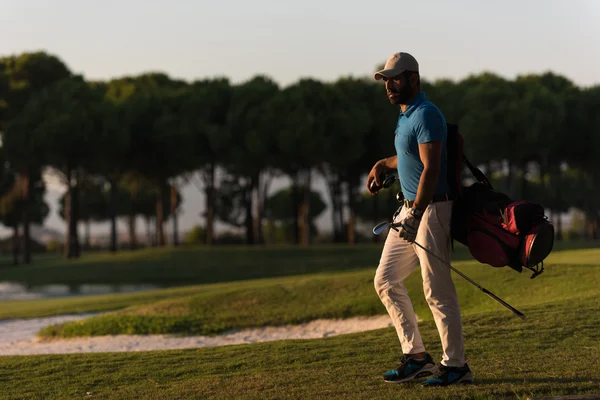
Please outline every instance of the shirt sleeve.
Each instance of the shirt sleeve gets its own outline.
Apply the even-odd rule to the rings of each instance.
[[[414,130],[417,141],[420,144],[437,141],[442,141],[445,130],[445,123],[444,119],[438,110],[430,107],[426,107],[419,111],[418,117],[414,125]]]

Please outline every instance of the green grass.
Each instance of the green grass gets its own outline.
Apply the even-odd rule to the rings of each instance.
[[[416,384],[394,385],[382,382],[382,373],[396,366],[401,354],[397,337],[393,328],[315,340],[283,341],[199,349],[126,353],[99,353],[0,357],[0,398],[19,399],[51,398],[56,399],[86,398],[109,399],[214,399],[372,399],[389,398],[412,399],[519,399],[557,395],[600,393],[600,299],[598,295],[600,280],[600,249],[557,251],[549,257],[546,272],[533,280],[508,268],[497,269],[467,261],[456,261],[455,266],[526,314],[528,318],[521,320],[454,273],[463,312],[466,353],[477,382],[472,386],[441,388],[422,388]],[[111,314],[116,324],[106,323],[99,317],[53,329],[54,335],[100,334],[99,330],[107,328],[127,333],[155,329],[174,332],[214,334],[226,329],[304,321],[320,317],[341,317],[385,313],[373,288],[374,266],[347,271],[267,278],[248,281],[207,284],[139,293],[34,301],[1,302],[0,317],[121,309]],[[417,269],[406,282],[417,312],[425,321],[420,324],[425,345],[438,361],[441,353],[438,333],[422,295],[421,280]],[[327,250],[314,256],[328,258]]]
[[[147,303],[142,303],[143,296],[132,297],[133,303],[128,308],[121,295],[105,296],[102,306],[108,308],[112,298],[115,304],[125,308],[99,316],[49,327],[41,331],[41,335],[65,337],[118,334],[193,334],[212,335],[233,329],[301,323],[320,318],[347,318],[353,316],[366,316],[387,313],[373,287],[374,268],[335,274],[321,274],[204,285],[182,289],[170,289],[168,294],[161,291],[147,293]],[[588,259],[600,259],[600,250],[576,250],[555,253],[549,258],[545,273],[532,280],[529,273],[518,273],[509,268],[494,268],[474,262],[456,262],[455,267],[518,309],[523,306],[541,304],[562,300],[577,300],[597,293],[600,285],[600,266],[587,264]],[[462,310],[465,315],[490,311],[511,313],[458,275],[454,274]],[[405,282],[417,313],[424,321],[432,318],[422,293],[422,282],[418,267]],[[87,308],[78,303],[79,311],[96,311],[99,305],[88,299]],[[555,260],[571,260],[572,264],[555,264]],[[18,312],[11,310],[13,303],[4,308],[3,313]],[[61,310],[69,309],[67,301]]]
[[[61,257],[38,256],[32,265],[8,266],[0,267],[0,281],[18,282],[29,286],[55,284],[77,285],[82,284],[154,284],[164,287],[169,286],[212,283],[319,273],[357,270],[376,267],[383,244],[361,244],[359,245],[314,245],[306,247],[282,246],[265,247],[259,246],[182,247],[177,248],[146,249],[133,252],[123,251],[115,254],[107,253],[87,253],[77,260],[67,260]],[[598,242],[557,242],[554,248],[558,251],[564,248],[599,247]],[[457,261],[472,259],[466,248],[456,242],[456,251],[452,258]]]
[[[397,336],[392,328],[315,340],[284,341],[201,349],[128,353],[104,353],[0,357],[1,398],[20,399],[63,399],[86,398],[86,391],[95,399],[370,399],[519,399],[556,395],[600,393],[600,363],[599,296],[592,295],[575,300],[557,301],[522,307],[528,318],[523,320],[501,310],[469,315],[464,318],[466,355],[477,381],[474,385],[443,388],[422,388],[417,384],[397,385],[382,383],[381,374],[397,365],[400,351]],[[429,321],[420,324],[424,342],[437,361],[441,355],[438,333],[433,323]]]
[[[145,249],[133,252],[123,251],[115,254],[105,253],[90,253],[77,260],[68,260],[58,257],[42,259],[29,266],[3,267],[0,271],[0,281],[20,282],[29,285],[66,284],[131,284],[183,285],[257,279],[265,277],[284,276],[354,270],[376,265],[382,245],[368,245],[346,246],[273,247],[249,246],[192,247],[173,248]]]
[[[65,297],[45,299],[29,300],[0,301],[0,320],[16,318],[30,318],[79,313],[99,312],[122,309],[128,307],[136,305],[148,304],[165,299],[173,299],[198,293],[199,288],[195,286],[190,286],[186,287],[162,289],[135,293],[119,294],[99,295],[75,297]]]

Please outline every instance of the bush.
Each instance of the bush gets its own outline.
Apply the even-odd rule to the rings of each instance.
[[[185,244],[204,244],[206,241],[206,232],[202,225],[196,225],[186,233],[183,242]]]
[[[47,251],[51,253],[61,253],[62,251],[63,246],[62,245],[59,241],[55,239],[51,239],[47,244],[46,247]]]
[[[244,235],[237,234],[232,232],[225,232],[215,237],[215,244],[220,245],[241,245],[246,244],[246,240]]]

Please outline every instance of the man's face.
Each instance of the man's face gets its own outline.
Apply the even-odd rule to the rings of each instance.
[[[391,78],[384,78],[386,85],[386,89],[389,101],[393,104],[399,105],[400,104],[407,104],[412,95],[413,90],[412,89],[407,75],[402,74]]]

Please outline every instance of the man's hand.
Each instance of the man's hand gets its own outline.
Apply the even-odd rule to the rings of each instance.
[[[380,189],[383,182],[382,181],[383,178],[388,172],[393,171],[397,168],[397,155],[392,157],[386,158],[378,161],[372,168],[367,178],[366,185],[367,189],[371,195],[375,195]]]
[[[423,213],[420,209],[413,208],[409,209],[408,213],[401,226],[399,232],[399,237],[405,239],[407,242],[412,243],[416,240],[417,233],[419,228]]]

